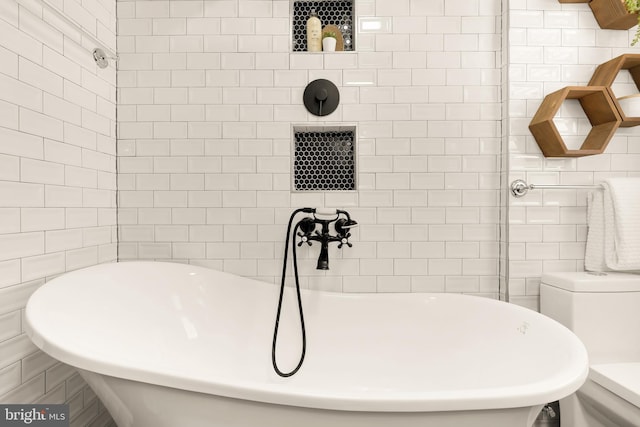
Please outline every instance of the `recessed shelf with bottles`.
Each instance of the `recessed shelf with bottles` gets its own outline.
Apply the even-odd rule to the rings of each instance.
[[[323,31],[330,31],[336,33],[337,44],[336,51],[355,52],[355,33],[354,29],[355,19],[355,0],[292,0],[291,7],[291,17],[292,21],[291,26],[292,48],[292,52],[308,52],[307,39],[307,22],[314,9],[317,15],[320,20]]]

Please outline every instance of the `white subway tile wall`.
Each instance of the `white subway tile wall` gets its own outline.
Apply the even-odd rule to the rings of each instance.
[[[561,4],[554,0],[471,0],[462,4],[440,0],[355,0],[357,53],[291,53],[290,0],[69,0],[52,2],[94,36],[120,55],[117,90],[115,66],[98,70],[85,48],[94,48],[78,31],[61,23],[32,0],[3,0],[0,13],[0,403],[70,402],[74,425],[108,425],[112,421],[95,396],[74,371],[36,350],[24,333],[23,308],[30,294],[48,279],[69,270],[117,259],[150,259],[189,262],[273,282],[279,280],[287,219],[293,209],[303,206],[347,208],[361,226],[353,231],[353,248],[330,248],[331,271],[315,271],[318,246],[300,250],[301,284],[307,288],[349,292],[458,292],[503,298],[536,309],[542,272],[582,269],[586,231],[585,191],[536,190],[518,200],[504,190],[516,177],[538,184],[592,184],[611,176],[640,175],[637,129],[620,129],[603,155],[574,159],[545,159],[526,127],[546,94],[567,85],[585,85],[598,64],[630,51],[631,32],[599,29],[587,4]],[[356,126],[357,191],[292,192],[292,126],[342,125]],[[301,95],[310,80],[328,78],[340,88],[341,104],[334,113],[321,119],[305,112]],[[573,144],[588,127],[580,109],[568,102],[557,121]],[[628,75],[621,72],[614,89],[619,96],[637,92]],[[118,132],[116,177],[116,124]],[[116,213],[116,179],[119,208]]]
[[[593,184],[612,176],[640,176],[640,162],[637,156],[638,128],[619,128],[604,154],[572,159],[544,158],[527,127],[545,95],[567,85],[587,85],[596,66],[621,54],[638,52],[638,47],[630,47],[634,29],[628,31],[600,29],[587,4],[561,4],[554,0],[545,0],[534,2],[511,0],[509,4],[508,83],[509,104],[506,112],[508,120],[508,151],[502,161],[508,162],[508,179],[504,179],[504,186],[518,178],[527,180],[530,184]],[[537,190],[520,199],[508,196],[508,255],[502,275],[508,277],[510,301],[537,309],[540,278],[543,272],[583,270],[586,235],[586,190]],[[567,141],[572,144],[581,143],[589,129],[580,107],[567,102],[555,121]],[[626,71],[618,75],[614,88],[617,97],[638,92]]]
[[[64,272],[95,264],[114,261],[117,255],[116,202],[116,73],[115,64],[104,70],[98,68],[91,57],[92,44],[76,30],[58,19],[38,2],[22,0],[3,0],[0,9],[0,403],[70,403],[72,425],[106,426],[112,423],[108,413],[90,389],[72,368],[57,362],[38,350],[24,333],[23,311],[28,297],[47,280]],[[116,47],[116,0],[66,0],[51,2],[112,50]]]
[[[204,265],[273,282],[280,275],[287,219],[292,210],[301,206],[347,208],[361,226],[353,231],[353,248],[330,248],[331,271],[314,270],[319,247],[305,248],[300,255],[303,286],[350,292],[403,292],[436,290],[498,296],[499,171],[501,127],[501,0],[469,1],[462,7],[445,6],[445,0],[355,0],[357,53],[291,53],[290,0],[167,1],[118,0],[119,100],[119,214],[121,259],[166,259]],[[345,192],[292,192],[292,127],[300,125],[356,125],[357,191]],[[306,111],[301,98],[306,84],[317,78],[331,79],[341,90],[341,106],[331,115],[319,119]]]

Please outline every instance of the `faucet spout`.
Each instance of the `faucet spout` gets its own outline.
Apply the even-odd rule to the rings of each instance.
[[[320,270],[329,270],[328,244],[328,240],[323,240],[321,244],[321,249],[317,264],[317,269]]]

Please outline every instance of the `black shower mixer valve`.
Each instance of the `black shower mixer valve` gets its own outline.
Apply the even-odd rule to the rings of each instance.
[[[299,221],[295,228],[301,229],[297,234],[300,238],[299,246],[306,242],[310,247],[313,241],[321,242],[321,250],[316,269],[329,270],[328,249],[329,243],[334,242],[338,243],[339,250],[345,245],[352,248],[352,244],[348,241],[351,236],[350,230],[357,226],[357,222],[351,219],[350,215],[347,211],[336,209],[315,209],[309,208],[304,211],[313,215],[306,217]],[[330,229],[332,223],[336,234],[331,234]]]

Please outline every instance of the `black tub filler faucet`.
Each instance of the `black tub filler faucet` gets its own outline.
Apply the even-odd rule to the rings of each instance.
[[[318,209],[313,209],[312,215],[304,218],[295,226],[301,230],[297,234],[300,238],[299,246],[305,243],[311,246],[314,241],[320,242],[321,248],[317,264],[317,269],[322,270],[329,270],[328,248],[330,242],[337,242],[339,250],[345,245],[352,248],[352,244],[348,241],[351,236],[350,230],[357,226],[357,222],[351,219],[350,214],[346,211],[342,210]],[[330,226],[332,223],[335,234],[331,234]]]
[[[300,237],[299,246],[305,243],[312,245],[313,240],[321,243],[321,249],[316,269],[323,270],[329,270],[328,247],[329,243],[334,242],[338,243],[338,249],[346,245],[351,248],[352,244],[349,241],[351,228],[357,226],[357,222],[351,219],[350,215],[347,211],[335,209],[297,208],[290,216],[287,228],[283,264],[283,268],[272,343],[272,366],[277,374],[282,377],[292,377],[302,366],[306,352],[306,332],[298,273],[297,254],[295,240],[291,241],[291,247],[293,258],[294,275],[302,339],[302,348],[297,366],[288,372],[280,370],[276,357],[276,346],[286,278],[287,261],[292,227],[296,216],[300,213],[309,214],[296,223],[293,229],[293,233]],[[331,234],[330,227],[331,223],[335,234]]]

